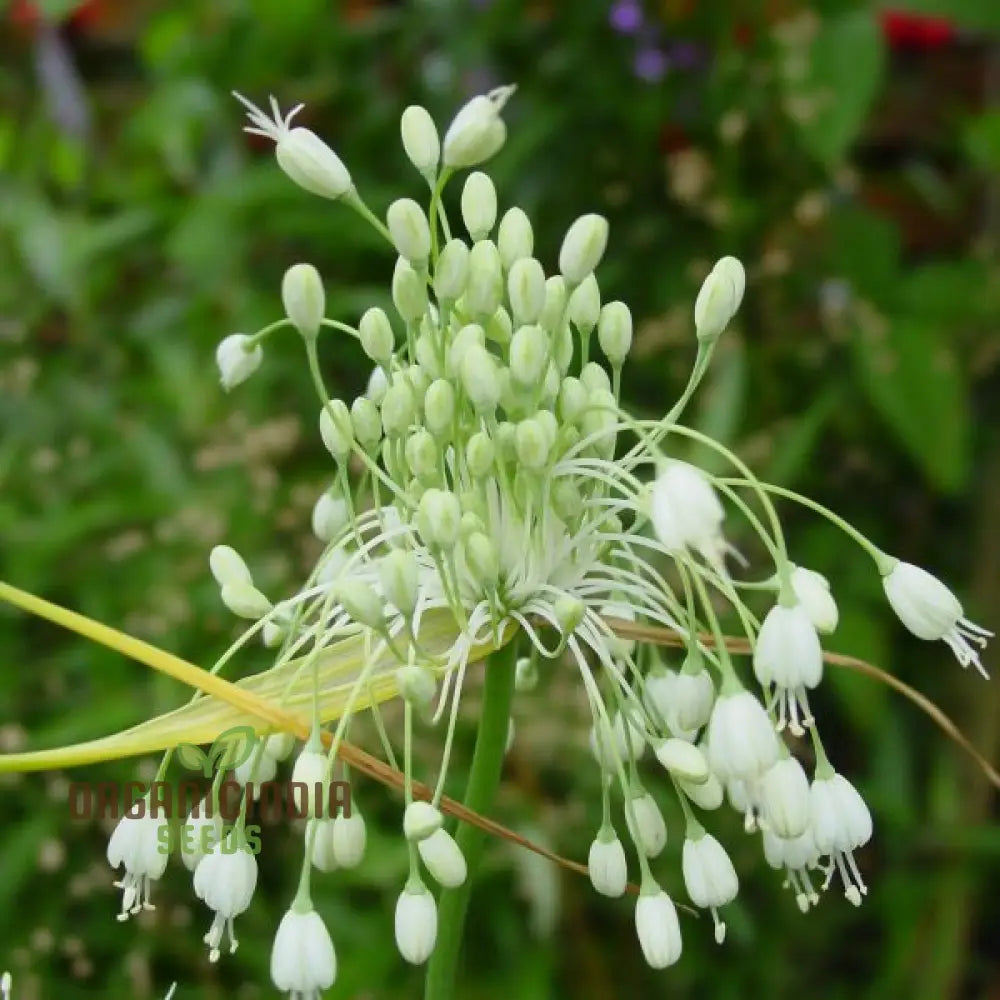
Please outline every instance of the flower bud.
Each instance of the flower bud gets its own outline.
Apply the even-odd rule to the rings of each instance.
[[[545,275],[541,265],[534,257],[526,257],[515,261],[509,271],[507,285],[513,319],[519,324],[534,323],[540,315],[545,304],[546,294]]]
[[[503,282],[502,267],[498,251],[494,243],[488,240],[481,240],[474,245],[470,253],[468,279],[464,299],[466,308],[474,314],[488,317],[493,315],[499,306],[503,295]]]
[[[560,519],[565,522],[570,522],[576,519],[583,510],[583,499],[579,489],[570,477],[560,477],[553,485],[551,491],[551,497],[554,510]]]
[[[515,261],[533,255],[533,232],[529,218],[523,210],[515,206],[509,209],[501,219],[497,233],[497,243],[503,267],[509,270]]]
[[[416,560],[412,552],[400,549],[394,549],[381,560],[379,566],[379,575],[383,596],[407,619],[411,618],[417,603],[419,588],[419,574]]]
[[[453,339],[447,350],[447,374],[453,377],[458,376],[466,353],[472,346],[485,347],[485,332],[479,324],[468,324],[460,329]]]
[[[238,333],[229,335],[220,342],[216,351],[216,362],[219,370],[222,387],[227,391],[249,378],[259,367],[263,359],[263,349],[258,345],[250,347],[251,337]]]
[[[727,256],[719,260],[703,283],[695,302],[694,315],[697,336],[700,341],[713,341],[721,334],[736,312],[742,300],[745,287],[745,273],[742,265],[735,257]]]
[[[299,186],[312,193],[331,199],[338,199],[354,189],[348,170],[334,151],[312,131],[302,126],[282,132],[276,144],[276,158],[282,170]]]
[[[346,500],[328,491],[321,494],[313,508],[311,522],[313,532],[320,541],[328,543],[334,540],[348,524],[350,512]]]
[[[588,362],[581,371],[580,380],[589,395],[599,392],[611,393],[611,383],[606,371],[597,362]]]
[[[440,828],[429,836],[419,841],[417,846],[421,859],[431,876],[444,888],[456,888],[465,882],[467,875],[467,865],[463,854],[454,838],[444,828]]]
[[[314,339],[318,334],[325,310],[325,294],[319,273],[313,265],[304,263],[294,265],[287,270],[282,280],[282,300],[286,315],[302,336],[308,340]]]
[[[268,614],[272,608],[271,602],[258,590],[251,584],[241,580],[236,580],[222,585],[220,594],[222,601],[231,612],[239,617],[251,620],[258,620]]]
[[[378,307],[371,307],[362,316],[359,323],[359,337],[362,348],[368,357],[379,365],[388,367],[391,358],[394,345],[394,336],[389,319],[384,310]]]
[[[433,673],[425,666],[411,665],[398,668],[395,672],[395,678],[401,697],[412,705],[423,715],[429,711],[436,693],[436,681]]]
[[[333,851],[337,864],[343,868],[355,868],[363,858],[366,845],[366,826],[360,811],[352,805],[350,816],[340,814],[334,819],[333,834]]]
[[[830,591],[830,585],[827,579],[821,574],[803,567],[794,567],[791,576],[791,583],[794,594],[805,610],[816,631],[826,634],[833,632],[837,627],[839,616],[838,607]]]
[[[404,960],[413,965],[420,965],[427,961],[434,949],[437,935],[437,907],[433,896],[422,883],[414,884],[410,879],[398,898],[395,911],[394,926],[397,947]]]
[[[684,740],[676,738],[670,738],[662,741],[655,749],[655,754],[660,764],[674,776],[692,784],[700,784],[708,780],[710,773],[708,763],[703,753],[699,748]]]
[[[446,131],[443,144],[443,161],[445,166],[456,168],[470,167],[489,159],[501,148],[506,138],[506,127],[500,116],[502,109],[516,88],[512,85],[493,89],[487,94],[474,97],[461,108]]]
[[[577,285],[593,272],[604,254],[608,237],[608,222],[604,217],[594,214],[588,214],[580,217],[571,225],[564,238],[559,255],[559,269],[570,286]]]
[[[451,429],[455,408],[455,393],[452,385],[447,379],[436,379],[428,388],[424,398],[424,410],[427,426],[435,434],[441,435],[448,433]]]
[[[470,535],[464,542],[464,551],[466,563],[473,576],[481,586],[488,587],[495,585],[499,575],[499,561],[496,547],[490,538],[479,532]]]
[[[564,424],[576,424],[582,417],[587,405],[587,390],[580,380],[572,376],[568,376],[562,380],[559,391],[557,405],[560,418]]]
[[[495,187],[489,176],[482,172],[477,171],[470,174],[465,183],[461,198],[461,212],[464,224],[474,242],[484,240],[492,229],[496,221],[497,209],[497,196]]]
[[[317,809],[316,785],[324,785],[329,773],[329,769],[326,754],[319,750],[309,749],[307,745],[301,752],[294,763],[291,778],[292,786],[292,799],[298,811],[307,814],[310,819],[325,815],[326,808]],[[304,787],[293,787],[297,785]]]
[[[595,890],[606,897],[617,898],[624,894],[627,884],[627,861],[622,844],[610,827],[606,831],[602,829],[592,843],[588,858],[588,873]]]
[[[513,335],[509,350],[511,376],[522,386],[527,387],[536,385],[545,369],[548,358],[548,339],[543,329],[538,326],[521,326]]]
[[[417,520],[418,529],[425,544],[450,549],[455,545],[459,537],[461,518],[461,509],[457,498],[452,492],[434,488],[426,490],[420,501]]]
[[[349,578],[339,580],[335,585],[333,591],[336,599],[355,622],[374,630],[381,630],[384,626],[384,608],[383,603],[371,585],[363,581]]]
[[[380,407],[388,387],[388,378],[384,367],[376,365],[370,374],[366,389],[366,397]]]
[[[419,274],[404,257],[400,257],[394,270],[391,287],[393,302],[401,318],[408,322],[417,322],[427,310],[428,302],[426,284]]]
[[[438,448],[432,435],[425,429],[421,428],[408,437],[405,447],[405,456],[409,467],[414,476],[423,482],[433,482],[437,477],[439,471],[438,460]]]
[[[446,243],[439,256],[434,275],[434,289],[438,300],[454,302],[465,293],[468,277],[470,252],[468,246],[460,239],[455,238]]]
[[[415,419],[415,402],[413,392],[410,386],[403,381],[389,386],[381,405],[381,413],[383,426],[387,436],[397,437],[406,433]]]
[[[461,379],[465,391],[476,410],[482,413],[494,411],[499,399],[500,387],[495,361],[483,346],[473,345],[466,351],[461,363]]]
[[[515,690],[524,693],[531,692],[537,687],[538,679],[538,673],[537,666],[533,657],[521,657],[516,661],[515,676]]]
[[[546,280],[546,295],[545,304],[537,324],[548,330],[554,330],[561,324],[567,305],[568,294],[566,282],[562,275],[554,275]]]
[[[404,110],[400,124],[402,141],[405,153],[410,161],[421,174],[428,178],[434,174],[438,165],[440,154],[440,141],[435,123],[426,109],[418,105],[411,105]]]
[[[290,755],[295,746],[296,740],[294,736],[290,733],[281,732],[273,734],[266,738],[264,752],[277,761],[285,761]]]
[[[533,418],[529,418],[519,422],[516,429],[516,446],[518,460],[524,467],[532,471],[537,471],[543,468],[547,463],[551,448],[549,437],[538,420]]]
[[[419,269],[426,265],[431,246],[431,237],[428,220],[421,206],[414,199],[402,198],[393,202],[389,207],[387,213],[387,225],[395,247],[400,256],[408,260],[412,266]]]
[[[224,586],[230,583],[239,583],[252,584],[252,577],[250,571],[242,557],[232,547],[225,545],[215,545],[211,551],[209,559],[210,569],[213,576],[220,586]]]
[[[647,791],[630,797],[629,803],[631,808],[626,810],[627,824],[637,847],[648,857],[652,858],[658,856],[666,846],[667,836],[666,825],[661,812],[654,799]]]
[[[682,954],[682,937],[675,907],[670,897],[653,883],[653,891],[641,893],[635,912],[636,931],[645,960],[653,969],[663,969],[677,962]]]
[[[441,812],[429,802],[421,800],[415,800],[408,805],[404,813],[403,825],[404,835],[407,840],[416,842],[427,838],[442,827],[443,819]]]
[[[324,444],[333,457],[342,462],[350,453],[353,440],[353,426],[349,412],[345,403],[339,399],[332,399],[321,411],[319,424],[321,436]]]
[[[484,478],[492,471],[495,459],[495,450],[492,440],[486,432],[480,431],[471,436],[466,445],[466,463],[470,474],[476,479]]]
[[[569,298],[568,313],[569,318],[582,333],[589,334],[597,324],[600,317],[601,305],[599,287],[595,276],[591,273],[575,288]]]
[[[631,347],[633,326],[631,314],[628,308],[623,302],[615,301],[605,305],[601,311],[598,328],[598,340],[602,350],[614,369],[621,368]]]
[[[553,612],[558,628],[563,635],[568,635],[575,631],[583,620],[586,608],[582,600],[578,598],[569,596],[564,596],[557,599],[553,606]]]
[[[502,346],[507,345],[511,338],[513,327],[510,315],[504,307],[500,306],[486,324],[485,333],[488,339]]]
[[[352,424],[356,438],[363,448],[370,452],[376,448],[382,436],[382,426],[379,408],[369,399],[365,397],[359,397],[354,400],[350,411]]]

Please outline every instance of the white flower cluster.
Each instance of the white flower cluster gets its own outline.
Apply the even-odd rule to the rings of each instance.
[[[336,472],[313,511],[312,528],[326,549],[302,591],[273,605],[233,549],[216,548],[210,562],[224,602],[236,615],[251,619],[283,656],[325,649],[347,631],[362,631],[371,645],[326,753],[315,737],[297,758],[295,777],[329,783],[338,740],[371,685],[392,682],[406,703],[403,765],[408,796],[402,822],[412,864],[395,910],[396,943],[407,962],[423,963],[435,947],[438,909],[424,877],[447,889],[466,881],[466,858],[442,823],[440,804],[467,667],[475,651],[514,641],[520,648],[516,688],[529,692],[543,663],[576,670],[592,711],[591,749],[602,774],[604,817],[588,855],[591,881],[603,896],[622,896],[628,885],[628,840],[641,877],[635,924],[643,955],[654,968],[675,963],[683,948],[676,908],[651,871],[668,838],[650,775],[639,772],[646,749],[671,780],[686,819],[681,872],[688,899],[711,913],[718,942],[726,935],[719,913],[738,894],[738,877],[724,848],[702,822],[727,799],[760,835],[767,863],[783,871],[803,911],[819,900],[812,873],[819,869],[824,889],[837,875],[855,905],[867,890],[854,854],[872,835],[871,817],[861,796],[827,761],[808,697],[824,676],[820,636],[837,627],[837,606],[824,577],[791,561],[771,497],[795,495],[761,482],[723,445],[678,422],[745,290],[740,261],[726,256],[709,273],[693,307],[697,354],[685,394],[662,420],[636,420],[620,404],[620,378],[633,338],[632,316],[624,302],[603,302],[595,272],[607,248],[608,224],[600,214],[585,214],[569,226],[552,272],[534,255],[533,227],[517,206],[499,215],[497,190],[483,171],[466,176],[459,201],[464,234],[452,228],[441,194],[455,170],[480,164],[499,150],[507,133],[500,114],[513,88],[503,88],[468,102],[440,140],[432,119],[422,107],[407,108],[400,122],[404,151],[431,191],[427,210],[410,197],[392,202],[382,223],[364,204],[340,158],[318,137],[272,107],[272,118],[247,103],[253,128],[276,141],[278,165],[303,189],[352,207],[371,222],[398,254],[390,284],[395,317],[374,306],[355,325],[325,317],[322,280],[309,264],[290,268],[281,288],[286,317],[252,336],[229,336],[218,348],[219,369],[226,389],[246,379],[262,362],[264,340],[283,327],[301,334],[320,401],[317,425]],[[350,818],[317,815],[308,824],[303,881],[275,936],[271,977],[292,996],[313,997],[333,982],[337,966],[329,933],[310,902],[308,874],[358,863],[364,848],[364,824],[356,810]],[[842,526],[876,562],[890,603],[906,627],[923,639],[945,639],[963,665],[975,663],[987,633],[967,621],[955,596],[925,572],[887,556],[833,514],[809,500],[807,505]],[[196,861],[195,890],[215,913],[206,941],[215,959],[223,932],[249,903],[258,871],[251,855],[212,850]],[[164,866],[146,850],[155,827],[131,820],[113,836],[108,860],[125,865],[123,917],[142,905]],[[328,398],[316,343],[325,331],[355,340],[374,366],[366,392],[350,402]],[[431,802],[413,799],[410,743],[414,710],[418,721],[447,728],[441,766]],[[726,567],[725,518],[740,513],[770,555],[769,577],[754,581],[735,580]],[[728,604],[750,644],[752,671],[741,681],[719,624],[719,601]],[[667,670],[650,644],[636,641],[645,625],[674,630],[687,647],[680,670]],[[677,441],[692,442],[721,456],[730,471],[717,477],[668,455]],[[280,754],[264,741],[239,780],[273,773]],[[421,624],[445,618],[454,626],[447,649],[426,648]],[[740,594],[770,593],[773,604],[760,621]],[[395,764],[392,742],[377,716],[387,758]],[[811,781],[798,757],[815,761]],[[811,754],[793,741],[809,734]]]

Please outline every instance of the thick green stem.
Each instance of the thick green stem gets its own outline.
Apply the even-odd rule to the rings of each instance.
[[[489,815],[499,782],[504,757],[513,692],[516,660],[516,642],[509,642],[506,646],[492,653],[486,662],[484,694],[476,743],[464,801],[466,808]],[[467,862],[468,874],[465,883],[457,889],[443,890],[439,899],[438,936],[435,949],[428,963],[425,984],[425,1000],[452,1000],[456,995],[457,968],[471,888],[485,845],[485,833],[477,828],[467,824],[460,827],[456,838]]]

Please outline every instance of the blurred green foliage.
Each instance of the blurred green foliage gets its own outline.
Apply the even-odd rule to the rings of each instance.
[[[253,331],[277,316],[280,275],[296,259],[314,262],[326,278],[329,315],[350,319],[385,299],[392,261],[359,220],[290,186],[264,144],[246,139],[230,90],[307,105],[300,119],[335,145],[374,208],[422,189],[398,147],[398,115],[407,103],[425,103],[442,125],[469,94],[516,80],[508,144],[490,167],[505,205],[521,204],[535,220],[539,258],[551,263],[568,222],[587,209],[609,216],[613,242],[600,279],[606,298],[624,298],[641,321],[624,391],[637,412],[661,414],[682,386],[692,359],[690,309],[700,280],[715,257],[734,252],[748,264],[748,297],[694,411],[697,424],[737,448],[761,474],[832,505],[884,546],[953,582],[976,620],[995,625],[1000,609],[1000,438],[998,210],[1000,123],[996,102],[997,5],[951,0],[909,4],[951,21],[943,42],[901,45],[898,24],[857,2],[649,3],[637,34],[614,29],[612,5],[594,2],[362,2],[238,0],[0,5],[0,577],[208,665],[235,634],[206,571],[208,549],[223,539],[247,554],[268,593],[290,591],[317,552],[307,533],[310,505],[330,474],[301,357],[289,338],[269,348],[267,365],[229,398],[218,389],[213,346],[231,330]],[[833,670],[818,704],[835,762],[863,788],[876,820],[876,839],[862,857],[872,893],[858,912],[835,893],[805,920],[730,816],[718,819],[745,882],[721,953],[701,921],[685,920],[685,960],[662,976],[642,966],[628,904],[596,900],[585,882],[496,844],[473,900],[463,998],[786,996],[937,998],[986,995],[1000,988],[993,951],[1000,830],[986,785],[923,716],[868,679]],[[200,940],[207,919],[179,865],[157,887],[158,911],[122,927],[103,856],[108,829],[67,820],[65,774],[4,779],[0,866],[0,962],[15,971],[16,997],[159,996],[177,979],[178,999],[267,996],[270,938],[291,891],[300,843],[286,830],[266,829],[260,891],[240,926],[241,950],[212,968]],[[0,750],[47,746],[101,734],[178,704],[184,693],[132,664],[34,621],[0,613]],[[943,648],[912,642],[890,616],[872,568],[829,527],[788,510],[794,558],[830,576],[843,614],[832,647],[871,659],[939,699],[989,757],[998,749],[998,688],[959,671]],[[584,708],[570,678],[556,672],[521,705],[499,816],[572,857],[584,857],[600,810],[596,776],[586,757]],[[331,997],[418,996],[420,976],[403,967],[392,944],[391,909],[407,865],[394,798],[362,783],[356,794],[372,825],[364,867],[319,881],[318,903],[337,941],[341,975]],[[348,397],[363,389],[367,364],[352,342],[323,343],[327,380]],[[677,837],[661,870],[680,894]],[[133,763],[90,769],[92,779],[134,776]],[[241,671],[266,665],[263,650],[243,657]]]

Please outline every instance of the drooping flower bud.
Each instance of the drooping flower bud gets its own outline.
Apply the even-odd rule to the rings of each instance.
[[[663,969],[677,962],[682,954],[682,938],[676,910],[671,898],[654,883],[651,891],[643,891],[636,905],[635,918],[637,934],[645,960],[653,969]]]
[[[487,174],[477,171],[469,175],[463,188],[461,199],[461,211],[464,224],[474,242],[485,239],[495,224],[497,212],[497,196],[495,186]]]
[[[216,360],[222,386],[227,391],[247,380],[261,365],[263,358],[263,351],[260,345],[250,346],[252,342],[248,335],[237,333],[225,337],[219,344],[216,351]]]
[[[434,897],[421,882],[411,879],[398,898],[395,913],[395,936],[397,947],[402,957],[411,964],[420,965],[427,961],[433,951],[437,934],[437,911]]]
[[[443,144],[443,162],[447,167],[460,168],[473,166],[490,158],[501,148],[506,138],[506,127],[499,114],[516,88],[512,85],[493,89],[487,94],[474,97],[461,108],[446,131]]]
[[[570,286],[576,286],[595,270],[604,254],[608,237],[608,223],[604,217],[594,214],[588,214],[580,217],[571,225],[564,238],[559,255],[559,270]]]
[[[400,127],[403,146],[408,159],[421,174],[430,180],[437,168],[440,156],[440,142],[437,129],[431,116],[426,109],[418,105],[411,105],[405,109],[401,117]]]
[[[592,884],[598,893],[611,898],[618,898],[624,894],[627,884],[627,862],[623,846],[610,826],[601,830],[591,845],[588,858],[588,872]]]

